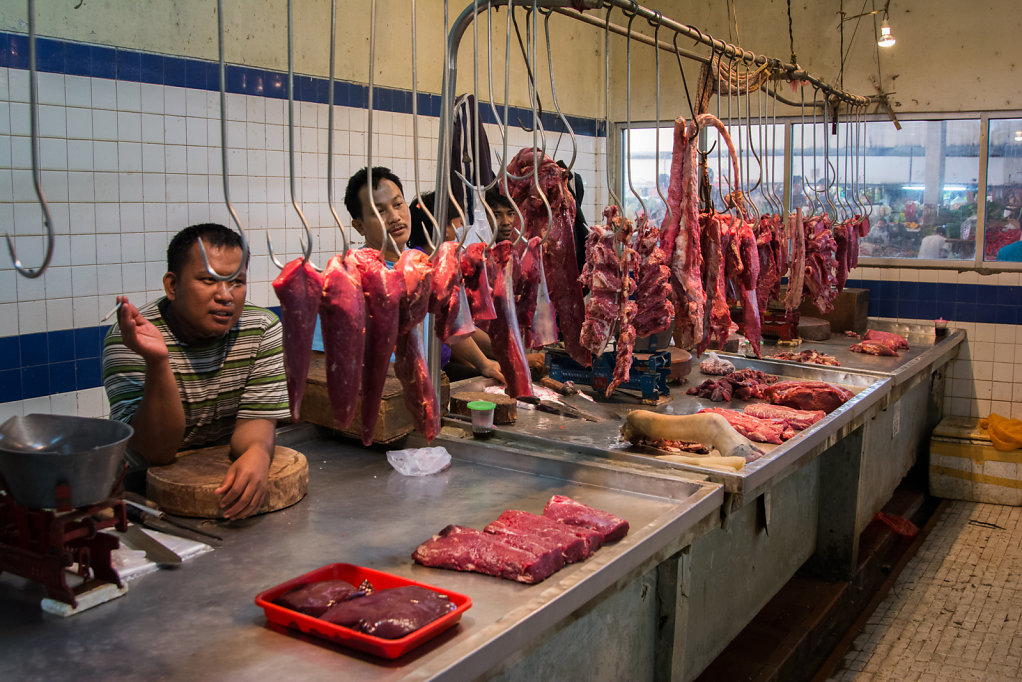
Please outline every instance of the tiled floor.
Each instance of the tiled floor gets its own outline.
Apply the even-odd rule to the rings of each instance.
[[[933,680],[1022,680],[1022,508],[959,501],[947,505],[945,512],[864,627],[830,680],[841,682]]]

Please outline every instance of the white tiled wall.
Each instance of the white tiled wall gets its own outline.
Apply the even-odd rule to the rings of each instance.
[[[219,93],[96,78],[39,73],[42,186],[48,200],[57,233],[51,265],[42,277],[30,280],[16,274],[7,255],[0,256],[0,336],[96,326],[121,292],[139,303],[161,296],[166,247],[172,235],[189,224],[212,221],[231,225],[223,197]],[[251,245],[248,297],[256,305],[276,305],[270,284],[277,271],[267,256],[267,233],[281,261],[298,256],[302,229],[289,194],[288,114],[286,100],[228,94],[228,162],[231,198]],[[27,71],[0,68],[0,223],[14,235],[19,258],[30,268],[40,263],[44,248],[41,214],[33,189]],[[326,166],[328,107],[324,104],[295,102],[295,194],[313,232],[315,262],[323,264],[342,244],[327,202]],[[342,203],[347,178],[366,163],[367,110],[337,106],[335,110],[334,198],[338,214],[346,225],[350,219]],[[391,167],[403,180],[408,197],[415,191],[413,120],[410,114],[374,112],[373,164]],[[107,409],[102,387],[71,393],[0,404],[0,418],[33,411],[103,415]],[[603,139],[578,135],[579,153],[575,168],[586,182],[585,213],[591,221],[604,200]],[[423,193],[435,187],[438,119],[421,116],[418,128],[419,175]],[[531,143],[532,134],[514,129],[509,137],[510,154]],[[501,139],[494,126],[486,126],[493,146]]]
[[[1022,419],[1022,325],[992,324],[955,321],[951,319],[948,326],[965,330],[967,335],[956,360],[951,363],[945,378],[944,415],[984,417],[993,412],[1006,417]],[[895,281],[977,284],[1000,286],[1022,286],[1022,273],[999,273],[985,276],[977,273],[942,270],[860,268],[854,271],[854,276],[864,279]],[[919,320],[903,320],[909,322],[919,322]]]

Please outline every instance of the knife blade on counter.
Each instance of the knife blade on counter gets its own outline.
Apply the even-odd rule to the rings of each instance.
[[[560,402],[538,398],[534,396],[522,396],[517,399],[534,406],[536,410],[568,417],[590,421],[601,421],[599,418],[576,407]]]
[[[133,549],[144,551],[147,559],[157,564],[176,565],[182,563],[182,557],[165,545],[146,533],[143,529],[136,525],[129,525],[125,531],[119,531],[115,529],[109,529],[112,533],[122,540],[124,544]]]
[[[209,538],[221,542],[223,538],[196,525],[170,516],[161,510],[151,501],[135,493],[125,492],[123,496],[129,518],[134,521],[160,531],[192,539],[192,535],[186,535],[176,530],[167,528],[168,525],[208,539],[202,539],[198,541],[207,542]]]

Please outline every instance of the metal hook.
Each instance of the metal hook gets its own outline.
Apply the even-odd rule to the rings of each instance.
[[[311,254],[312,242],[311,232],[306,219],[296,200],[294,161],[294,101],[293,94],[294,90],[293,75],[293,0],[288,0],[287,6],[288,18],[288,97],[289,169],[291,202],[301,221],[306,235],[306,242],[304,249],[303,260],[307,260]],[[267,231],[267,245],[271,260],[278,268],[283,269],[284,265],[275,255],[273,249],[269,231]]]
[[[418,141],[419,137],[418,130],[418,111],[417,102],[418,98],[417,79],[417,37],[416,0],[411,0],[412,26],[411,25],[412,92],[413,156],[413,171],[415,186],[415,197],[421,210],[425,213],[432,225],[432,234],[439,234],[439,227],[433,212],[426,207],[422,199],[420,189]],[[431,256],[435,254],[439,247],[439,241],[435,244],[429,231],[424,231]]]
[[[571,159],[567,166],[568,173],[571,173],[577,157],[578,146],[576,137],[572,127],[561,110],[557,99],[554,78],[549,26],[549,22],[551,11],[546,11],[544,18],[544,25],[549,76],[551,89],[551,98],[558,116],[564,126],[568,131],[572,144],[572,154]]]
[[[648,219],[648,211],[646,205],[633,186],[631,164],[631,139],[632,135],[631,122],[631,60],[632,26],[636,13],[629,14],[625,12],[628,17],[626,41],[626,129],[627,133],[626,144],[626,157],[625,164],[629,189],[638,202],[641,208],[641,214]]]
[[[216,281],[230,281],[235,279],[246,269],[249,258],[249,247],[240,221],[230,199],[229,184],[229,172],[227,146],[227,116],[225,63],[223,38],[224,34],[222,0],[218,0],[218,42],[220,89],[221,139],[222,178],[224,191],[225,203],[232,219],[238,230],[242,245],[241,261],[237,269],[228,275],[221,275],[214,270],[210,264],[202,239],[198,239],[199,250],[208,274]]]
[[[672,216],[672,210],[668,201],[661,188],[659,168],[660,158],[659,154],[660,150],[659,140],[660,136],[661,87],[660,78],[660,63],[659,48],[654,46],[656,77],[656,96],[655,111],[656,115],[655,132],[655,161],[654,166],[656,191],[666,209],[664,225],[670,224]],[[659,45],[658,33],[662,23],[662,13],[655,9],[654,44]],[[652,25],[654,22],[649,20]]]
[[[538,131],[533,129],[533,184],[547,212],[548,220],[546,232],[541,240],[540,245],[545,244],[551,233],[554,220],[551,207],[547,197],[540,184],[539,177],[539,168],[541,157],[545,157],[545,141],[542,153],[537,148],[537,141]],[[542,129],[537,109],[538,103],[538,94],[535,90],[535,86],[533,82],[532,95],[532,103],[533,119],[537,123],[536,128]],[[535,63],[536,53],[536,34],[535,27],[533,27],[531,45],[530,43],[533,63]],[[535,17],[537,6],[537,0],[533,0],[532,7],[532,16]],[[528,33],[528,22],[527,24],[527,35]]]
[[[401,250],[387,230],[381,215],[376,207],[373,195],[372,133],[373,129],[373,102],[374,80],[375,40],[375,28],[376,0],[371,0],[370,13],[369,44],[369,72],[367,98],[368,113],[366,143],[367,151],[367,175],[366,179],[367,197],[374,216],[379,223],[383,238],[380,245],[379,254],[381,262],[386,262],[385,251],[388,242],[393,249],[394,253],[399,254]]]
[[[605,91],[606,113],[606,125],[608,136],[610,132],[610,55],[609,51],[610,45],[609,36],[610,16],[613,9],[613,4],[607,8],[605,32]],[[610,164],[606,162],[607,186],[609,197],[613,200],[609,202],[613,205],[621,206],[622,202],[613,190],[613,184],[611,180]]]
[[[47,230],[46,249],[41,265],[34,270],[25,267],[17,256],[13,238],[9,233],[5,233],[7,245],[15,270],[23,276],[30,279],[37,278],[45,272],[51,260],[55,238],[52,217],[41,184],[41,173],[39,165],[40,147],[38,131],[38,96],[35,15],[34,0],[28,0],[29,56],[30,122],[32,168],[34,187],[43,216],[43,222]]]
[[[673,38],[673,43],[678,64],[683,83],[683,87],[690,111],[690,119],[694,120],[697,113],[693,104],[687,83],[683,65],[681,59],[680,49],[676,42],[680,34],[676,33]],[[659,50],[656,49],[657,55],[659,55]]]
[[[331,7],[331,23],[328,105],[328,137],[327,160],[327,195],[329,209],[339,229],[342,239],[342,248],[341,253],[346,253],[349,249],[350,242],[334,204],[333,191],[334,187],[333,166],[334,114],[335,54],[336,32],[336,0],[332,0]],[[413,38],[413,74],[414,72],[414,36]],[[415,0],[412,0],[413,16]]]
[[[824,197],[836,220],[839,218],[839,210],[832,200],[830,193],[830,180],[827,174],[831,167],[829,156],[829,135],[827,130],[827,126],[829,122],[829,98],[825,94],[824,101],[824,120],[823,124],[824,144],[824,160],[825,164],[824,169],[825,180],[824,193]]]

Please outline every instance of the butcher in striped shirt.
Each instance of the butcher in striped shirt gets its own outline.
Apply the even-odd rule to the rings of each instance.
[[[202,224],[185,228],[172,239],[168,248],[168,270],[163,279],[166,296],[137,308],[121,295],[118,320],[105,337],[103,353],[104,383],[111,407],[111,418],[132,424],[135,431],[128,445],[131,462],[142,466],[169,464],[180,450],[229,440],[234,460],[217,492],[225,518],[243,518],[259,511],[267,498],[269,465],[275,444],[276,420],[289,417],[280,322],[271,311],[245,304],[245,268],[231,281],[218,281],[207,272],[198,244],[201,238],[212,269],[224,275],[238,270],[243,252],[238,234],[222,225]]]

